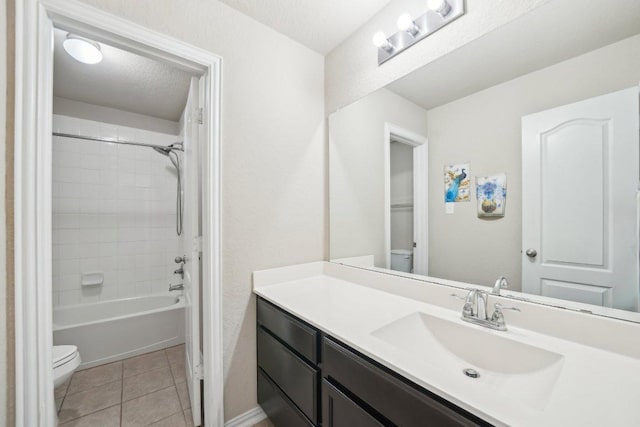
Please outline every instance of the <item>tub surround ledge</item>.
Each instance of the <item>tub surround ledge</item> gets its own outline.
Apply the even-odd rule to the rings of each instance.
[[[462,296],[464,291],[441,285],[325,262],[306,264],[254,272],[253,279],[254,293],[420,386],[448,400],[462,408],[495,425],[546,426],[582,425],[587,426],[609,425],[613,426],[636,425],[638,418],[633,408],[640,397],[640,349],[637,341],[630,338],[640,336],[640,325],[633,323],[502,298],[502,302],[522,309],[520,313],[504,313],[509,330],[505,332],[490,331],[518,342],[559,354],[563,357],[559,373],[544,398],[508,395],[502,384],[482,384],[441,367],[448,366],[404,351],[371,333],[415,313],[423,313],[453,322],[459,322],[462,301],[451,297],[452,292]],[[496,299],[491,296],[489,303],[492,308]],[[486,350],[479,345],[478,352]]]

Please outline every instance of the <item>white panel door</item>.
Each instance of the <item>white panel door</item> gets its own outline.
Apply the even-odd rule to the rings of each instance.
[[[201,157],[199,153],[199,83],[197,78],[192,78],[188,99],[184,115],[183,193],[184,199],[184,208],[182,241],[186,258],[184,270],[185,324],[186,328],[185,341],[185,361],[186,375],[192,414],[195,426],[201,425],[201,391],[200,382],[202,376],[200,317],[200,293],[201,289],[200,270],[201,257],[200,192],[199,174]]]
[[[639,113],[638,88],[632,88],[522,117],[523,196],[523,247],[522,256],[523,292],[572,300],[580,302],[633,310],[638,308],[637,192],[639,181]]]

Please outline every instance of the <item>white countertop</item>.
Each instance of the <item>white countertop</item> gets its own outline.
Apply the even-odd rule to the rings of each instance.
[[[526,426],[640,426],[640,360],[512,326],[507,332],[493,331],[461,321],[459,312],[357,284],[324,274],[290,280],[285,273],[283,282],[274,281],[275,275],[271,275],[265,283],[254,284],[254,293],[300,318],[410,380],[490,422],[497,425]],[[564,359],[556,382],[542,404],[533,405],[529,402],[519,400],[501,390],[500,384],[488,385],[447,370],[438,365],[403,351],[373,335],[372,332],[394,321],[417,312],[426,313],[496,334],[508,334],[509,338],[563,355]]]

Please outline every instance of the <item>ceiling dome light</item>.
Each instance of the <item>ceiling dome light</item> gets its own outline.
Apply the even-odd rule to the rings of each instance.
[[[386,36],[384,32],[380,31],[381,32],[376,32],[373,36],[372,41],[375,47],[384,49],[388,51],[392,50],[393,46],[389,41]]]
[[[102,61],[103,57],[99,43],[68,33],[63,43],[64,50],[72,57],[79,62],[86,64],[96,64]]]
[[[427,7],[428,9],[437,13],[444,17],[451,11],[451,7],[446,0],[427,0]]]

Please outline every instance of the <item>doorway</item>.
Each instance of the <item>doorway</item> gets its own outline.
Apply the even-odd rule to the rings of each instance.
[[[195,143],[189,148],[187,129],[183,133],[183,147],[178,147],[178,140],[143,141],[127,137],[128,142],[143,143],[136,146],[145,158],[165,161],[162,166],[175,174],[172,192],[177,197],[175,214],[171,218],[178,217],[179,205],[184,203],[183,231],[192,230],[179,256],[187,261],[183,268],[186,283],[191,285],[191,297],[185,292],[190,317],[190,327],[184,329],[193,339],[189,345],[198,351],[187,351],[186,361],[169,350],[160,350],[169,360],[169,355],[184,368],[183,376],[195,380],[189,388],[195,420],[201,412],[196,408],[200,400],[193,394],[200,392],[200,378],[203,378],[205,426],[221,425],[223,420],[223,395],[221,311],[219,205],[220,57],[82,4],[61,0],[51,0],[44,3],[17,1],[16,44],[16,143],[15,162],[16,226],[15,255],[16,281],[16,420],[19,425],[54,426],[56,422],[53,363],[53,282],[54,264],[51,249],[54,242],[53,230],[66,221],[76,221],[79,217],[52,218],[54,193],[60,196],[61,192],[52,191],[54,152],[55,148],[52,103],[54,61],[53,48],[56,29],[156,61],[196,76],[190,83],[193,109],[185,111],[186,123],[199,125],[190,137]],[[79,284],[88,286],[77,290],[76,295],[107,297],[104,293],[88,288],[106,284],[107,274],[87,264],[79,277]],[[175,185],[179,176],[187,183],[199,180],[198,198],[188,194],[180,201],[180,187]],[[120,138],[100,135],[105,151],[120,143]],[[94,236],[105,237],[110,232],[96,231]],[[75,132],[76,137],[85,135],[86,128]],[[64,179],[66,171],[58,171],[56,177]],[[161,153],[176,160],[173,166]],[[85,144],[82,149],[103,150]],[[140,176],[142,187],[150,180]],[[190,206],[199,206],[194,217]],[[94,165],[99,168],[99,154]],[[179,270],[180,262],[171,269]],[[63,272],[58,264],[56,273]],[[66,141],[69,136],[58,136]]]
[[[385,237],[385,266],[389,269],[423,275],[428,275],[428,147],[426,137],[396,125],[385,123],[384,133],[385,187]]]

